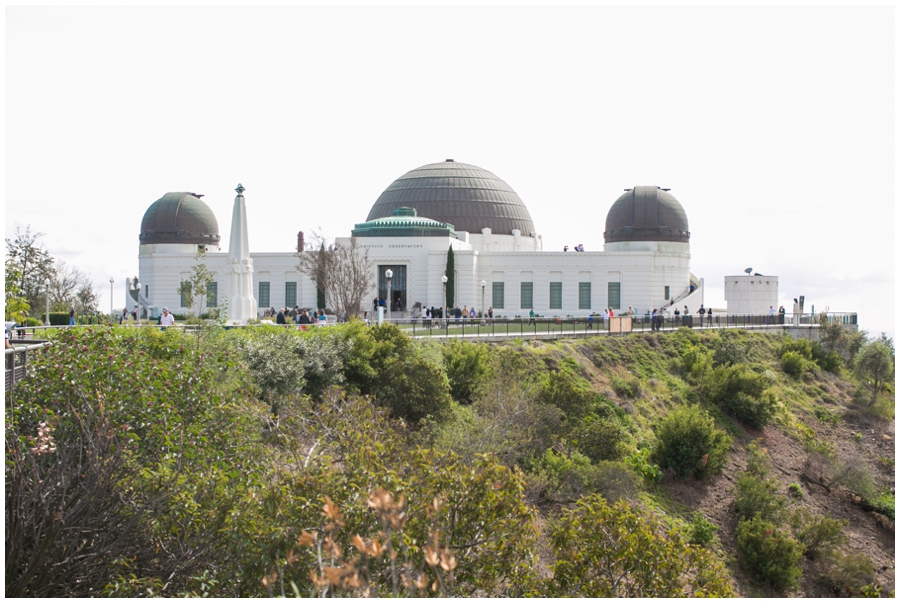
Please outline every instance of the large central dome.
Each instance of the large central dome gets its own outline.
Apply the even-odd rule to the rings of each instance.
[[[497,234],[509,234],[515,229],[520,231],[523,236],[530,236],[535,230],[530,214],[520,198],[510,186],[492,173],[476,166],[448,160],[440,163],[429,164],[410,171],[393,182],[380,196],[370,211],[366,221],[392,216],[394,211],[401,207],[415,208],[417,215],[453,225],[455,230],[480,233],[485,226]]]

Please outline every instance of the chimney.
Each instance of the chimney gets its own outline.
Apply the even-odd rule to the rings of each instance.
[[[301,230],[297,236],[297,251],[299,252],[303,252],[304,250],[305,243],[304,242],[304,234]]]

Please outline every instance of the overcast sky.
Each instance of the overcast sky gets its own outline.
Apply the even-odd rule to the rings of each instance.
[[[111,277],[115,279],[115,307],[125,304],[124,279],[137,273],[138,234],[142,216],[151,203],[170,191],[200,192],[216,214],[226,251],[235,185],[245,185],[251,251],[292,251],[298,230],[345,237],[392,181],[413,168],[450,158],[483,167],[508,183],[523,199],[548,251],[583,243],[587,251],[602,249],[606,213],[625,188],[643,184],[669,188],[686,210],[691,232],[692,272],[706,281],[706,304],[724,308],[723,279],[747,269],[780,277],[780,304],[804,293],[808,309],[859,312],[862,329],[895,333],[895,8],[886,5],[870,7],[456,7],[334,8],[312,7],[6,7],[6,169],[5,234],[30,224],[53,255],[90,273],[108,310]]]

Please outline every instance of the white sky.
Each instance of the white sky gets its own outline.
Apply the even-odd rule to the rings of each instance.
[[[5,236],[11,238],[17,225],[46,233],[43,242],[53,255],[90,273],[103,292],[101,308],[109,308],[109,277],[115,278],[115,307],[124,304],[124,278],[136,274],[140,221],[148,206],[170,190],[201,192],[217,216],[226,251],[235,185],[245,185],[251,251],[292,251],[298,231],[321,230],[327,237],[346,236],[392,181],[411,169],[448,158],[486,168],[508,183],[525,202],[548,251],[583,242],[587,251],[602,249],[606,212],[626,187],[651,184],[669,188],[686,210],[691,230],[692,272],[706,280],[708,304],[724,308],[723,279],[747,269],[780,277],[780,300],[790,312],[790,298],[805,293],[808,309],[859,312],[862,329],[895,334],[895,8],[885,5],[870,7],[659,6],[495,7],[6,7]]]

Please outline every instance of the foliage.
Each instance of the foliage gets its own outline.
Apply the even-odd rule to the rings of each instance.
[[[316,283],[317,289],[322,291],[324,299],[318,299],[319,308],[324,308],[326,300],[337,316],[360,317],[367,303],[365,300],[374,286],[374,266],[369,257],[367,249],[361,249],[356,238],[352,237],[348,244],[336,243],[326,248],[324,239],[321,234],[313,234],[313,246],[318,243],[319,250],[298,252],[298,269],[309,277]]]
[[[795,482],[788,485],[788,492],[791,498],[797,499],[801,499],[804,497],[802,487],[797,483]]]
[[[633,499],[639,490],[638,477],[626,464],[606,461],[592,464],[588,458],[575,452],[565,456],[548,449],[544,454],[525,463],[527,474],[527,492],[529,499],[539,503],[572,503],[584,495],[598,493],[608,500]]]
[[[672,468],[679,477],[704,477],[715,473],[724,465],[727,452],[731,445],[731,438],[722,430],[716,428],[714,420],[707,412],[695,406],[684,406],[676,409],[654,425],[654,429],[658,442],[654,457],[662,468]]]
[[[842,530],[849,522],[831,518],[831,516],[816,516],[804,507],[800,507],[793,511],[789,519],[795,537],[804,547],[804,554],[812,560],[831,553],[847,540]]]
[[[874,577],[874,569],[871,559],[863,553],[857,552],[849,552],[845,553],[836,551],[826,556],[821,566],[819,582],[835,594],[846,596],[858,596],[864,594],[860,591],[866,586],[871,584]]]
[[[872,396],[869,406],[875,405],[879,391],[883,389],[885,385],[892,377],[894,373],[894,360],[891,353],[891,349],[886,344],[879,341],[873,341],[864,346],[857,354],[854,365],[854,372],[859,378],[864,380],[871,386]]]
[[[716,531],[720,528],[711,522],[700,512],[695,512],[691,523],[689,527],[689,543],[697,545],[706,546],[714,540]]]
[[[681,357],[681,367],[684,375],[688,377],[694,382],[699,382],[705,373],[712,367],[713,357],[706,348],[701,345],[686,344],[682,350]]]
[[[490,360],[490,353],[488,347],[483,345],[460,340],[455,340],[445,344],[442,348],[443,366],[449,382],[451,395],[453,399],[462,404],[469,404],[473,403],[480,389],[489,377],[491,369]]]
[[[760,430],[772,420],[778,407],[777,399],[772,391],[765,391],[758,397],[754,397],[743,392],[739,392],[725,401],[722,407],[726,412],[749,427]]]
[[[809,363],[799,352],[789,351],[783,354],[781,358],[782,369],[788,374],[796,377],[806,371]]]
[[[18,226],[13,239],[5,239],[7,256],[5,263],[6,269],[15,268],[15,275],[18,279],[18,291],[33,311],[43,308],[43,304],[46,288],[46,284],[54,275],[54,259],[38,240],[45,235],[40,232],[32,233],[28,225],[24,234]]]
[[[30,308],[30,304],[21,287],[22,279],[22,274],[20,269],[11,256],[7,255],[5,259],[5,321],[14,321],[22,325]]]
[[[620,460],[632,453],[634,449],[631,436],[618,420],[614,418],[600,418],[593,414],[579,421],[578,425],[571,430],[569,436],[573,445],[593,462],[597,462],[605,460]]]
[[[191,269],[191,273],[187,280],[181,280],[176,290],[183,300],[184,305],[188,310],[189,316],[194,317],[202,314],[208,301],[209,286],[215,276],[207,267],[204,260],[205,256],[205,250],[201,249],[194,255],[194,264]]]
[[[730,596],[734,594],[724,568],[710,553],[701,547],[691,546],[678,531],[669,530],[656,516],[636,509],[623,500],[610,506],[601,496],[593,495],[581,499],[574,508],[565,511],[551,534],[551,542],[556,556],[552,578],[546,585],[546,595],[552,597],[661,597],[684,596]]]
[[[659,466],[651,461],[652,452],[650,448],[644,448],[639,450],[634,454],[626,458],[625,462],[629,464],[637,474],[642,476],[646,480],[653,482],[658,482],[662,477],[662,472]]]
[[[445,287],[446,291],[445,308],[455,308],[455,259],[452,244],[448,249],[445,272],[444,273],[447,278],[446,286]]]
[[[803,546],[783,530],[777,528],[775,524],[760,517],[749,519],[741,519],[735,533],[741,562],[755,577],[781,591],[794,588],[802,574],[800,563],[803,556]]]
[[[875,495],[868,498],[867,503],[871,506],[874,511],[881,513],[893,521],[895,518],[895,494],[888,489],[885,489]]]
[[[713,345],[713,355],[712,359],[715,366],[727,366],[741,364],[748,359],[751,343],[748,339],[743,345],[739,344],[738,340],[740,336],[739,332],[729,331],[723,331]]]
[[[778,484],[776,478],[769,478],[745,471],[737,477],[735,488],[736,492],[735,505],[739,515],[743,519],[760,518],[769,521],[778,521],[782,510],[787,502],[785,498],[777,494]]]
[[[773,393],[765,391],[769,384],[764,375],[753,372],[744,365],[719,366],[707,373],[704,380],[706,397],[709,401],[718,405],[729,414],[749,426],[758,429],[764,427],[773,417],[777,408],[777,401]]]

